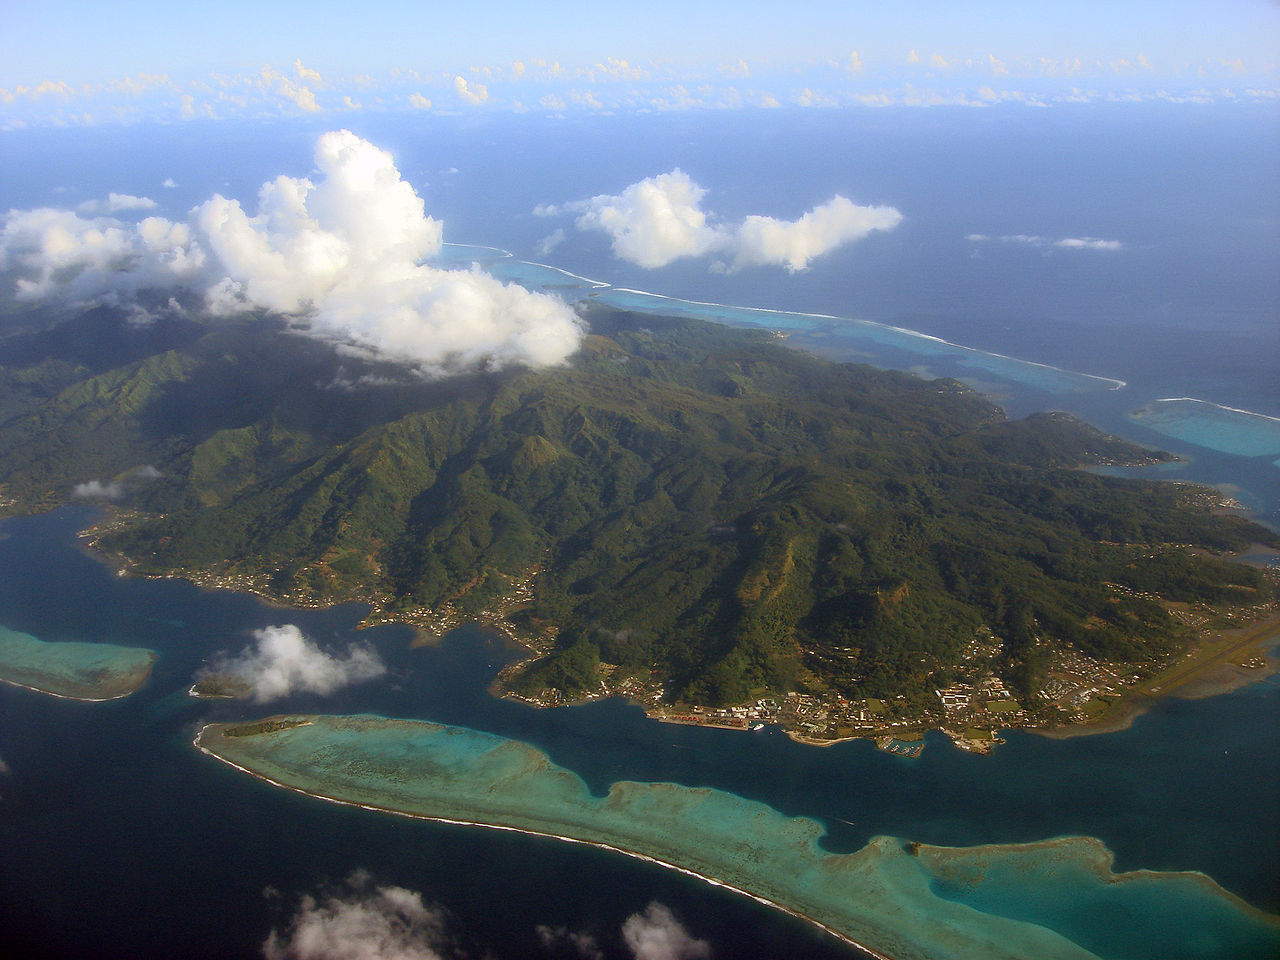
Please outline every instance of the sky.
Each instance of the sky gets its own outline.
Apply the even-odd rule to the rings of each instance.
[[[186,4],[141,0],[113,6],[84,0],[6,0],[0,6],[0,130],[26,126],[402,110],[615,111],[794,106],[984,104],[1017,99],[1034,105],[1104,98],[1274,99],[1280,86],[1280,5],[1272,0],[1084,0],[1070,4],[1001,0],[979,2],[836,0],[794,3],[652,0],[606,4],[577,0],[548,4],[492,0],[482,5],[410,2],[200,2]]]

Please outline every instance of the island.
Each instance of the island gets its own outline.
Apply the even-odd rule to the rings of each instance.
[[[1280,919],[1253,909],[1200,873],[1112,872],[1110,852],[1096,839],[1064,838],[1023,845],[948,849],[880,836],[855,853],[828,853],[818,843],[825,830],[814,820],[787,817],[768,806],[727,792],[665,783],[616,782],[605,796],[594,796],[583,781],[528,744],[465,728],[377,716],[276,716],[252,723],[207,725],[195,738],[198,749],[254,777],[306,794],[363,808],[437,821],[495,828],[589,844],[670,867],[724,886],[809,921],[876,957],[898,960],[1079,960],[1115,955],[1115,944],[1145,943],[1144,955],[1161,955],[1166,944],[1183,957],[1266,956],[1280,949]]]
[[[564,366],[480,371],[440,378],[295,335],[280,317],[167,318],[138,330],[106,306],[49,329],[0,339],[0,513],[17,514],[93,498],[109,509],[86,542],[127,574],[186,578],[204,586],[250,591],[274,603],[311,607],[358,600],[370,608],[365,624],[399,621],[436,636],[463,622],[486,622],[529,651],[496,678],[494,692],[543,707],[626,695],[663,720],[748,728],[771,722],[814,744],[862,735],[909,756],[925,729],[941,729],[968,750],[989,750],[1003,729],[1115,724],[1213,663],[1260,664],[1277,625],[1277,571],[1232,560],[1255,543],[1280,547],[1277,533],[1233,515],[1217,491],[1186,485],[1098,476],[1081,467],[1169,460],[1058,412],[1014,420],[964,384],[822,359],[789,347],[780,333],[584,306],[590,336]]]
[[[123,698],[135,692],[147,681],[157,654],[148,649],[104,643],[69,641],[45,641],[28,634],[0,626],[0,681],[62,698],[93,702],[99,702]]]

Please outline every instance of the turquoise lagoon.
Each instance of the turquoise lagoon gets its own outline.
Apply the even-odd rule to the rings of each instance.
[[[0,626],[0,680],[59,697],[89,701],[102,701],[122,698],[134,692],[146,682],[157,654],[147,649],[104,643],[90,643],[73,641],[47,642],[25,633]]]
[[[700,319],[734,326],[773,330],[786,335],[792,344],[843,361],[859,361],[929,377],[953,377],[986,394],[1015,416],[1046,409],[1064,409],[1106,429],[1154,447],[1172,450],[1182,461],[1171,465],[1165,478],[1225,487],[1241,485],[1240,494],[1256,518],[1280,526],[1280,458],[1280,418],[1194,398],[1150,399],[1124,380],[1023,359],[968,346],[900,326],[840,316],[697,301],[613,285],[556,267],[517,259],[506,250],[446,244],[453,262],[470,262],[499,279],[542,292],[553,293],[572,303],[597,303],[642,314]],[[1116,471],[1120,476],[1150,476],[1148,467],[1137,473]]]
[[[888,366],[919,367],[923,362],[939,365],[939,374],[971,379],[990,376],[1050,393],[1074,393],[1117,390],[1126,386],[1122,380],[1073,371],[972,348],[898,326],[824,314],[796,312],[696,301],[622,287],[584,277],[555,266],[517,259],[510,252],[496,248],[463,244],[445,244],[433,261],[445,265],[474,264],[501,281],[515,283],[533,291],[555,293],[570,302],[594,302],[638,313],[706,320],[730,325],[809,334],[819,337],[835,335],[843,352],[853,351]]]
[[[507,251],[471,245],[447,244],[441,256],[446,264],[472,263],[504,282],[513,282],[531,290],[553,293],[572,303],[593,302],[633,312],[706,320],[736,326],[775,330],[795,337],[797,345],[832,354],[841,359],[859,359],[886,367],[908,370],[928,376],[951,376],[1001,398],[1005,384],[1060,398],[1123,391],[1129,386],[1124,380],[1077,371],[970,347],[903,327],[835,315],[798,312],[690,300],[622,287],[577,275],[559,267],[517,259]],[[1195,398],[1156,399],[1136,410],[1126,411],[1127,420],[1163,436],[1217,452],[1244,457],[1280,454],[1280,419]]]
[[[1131,413],[1130,417],[1144,426],[1171,437],[1224,453],[1247,457],[1273,456],[1280,453],[1280,418],[1273,417],[1228,407],[1194,398],[1183,397],[1159,399]]]
[[[825,829],[813,819],[785,816],[768,805],[721,790],[662,783],[614,782],[604,796],[594,795],[582,779],[527,743],[462,727],[381,717],[307,715],[277,718],[263,725],[211,724],[195,740],[201,750],[269,782],[324,799],[426,819],[506,829],[591,844],[666,865],[739,891],[817,924],[842,939],[893,960],[1055,960],[1259,957],[1280,953],[1280,918],[1262,914],[1199,873],[1112,872],[1110,852],[1097,840],[1067,837],[1033,844],[954,848],[920,845],[880,835],[855,853],[828,853],[818,843]]]

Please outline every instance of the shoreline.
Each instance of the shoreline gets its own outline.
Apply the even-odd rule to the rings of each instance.
[[[1280,656],[1275,652],[1280,645],[1280,614],[1273,614],[1253,624],[1223,631],[1224,635],[1239,634],[1239,642],[1204,664],[1194,665],[1185,676],[1172,682],[1161,682],[1154,692],[1138,691],[1121,701],[1114,713],[1086,723],[1068,724],[1046,729],[1021,728],[1028,732],[1054,739],[1068,739],[1098,733],[1111,733],[1131,728],[1135,719],[1145,714],[1166,697],[1190,700],[1209,698],[1234,692],[1265,680],[1269,677],[1280,673]],[[1256,650],[1253,656],[1264,661],[1260,667],[1244,667],[1234,661]]]
[[[880,920],[897,914],[882,914],[876,907],[847,909],[839,906],[847,900],[816,901],[812,910],[833,910],[826,921],[789,904],[791,892],[786,885],[770,884],[767,872],[758,877],[748,869],[731,881],[720,879],[725,866],[692,852],[697,868],[684,865],[684,853],[679,846],[669,849],[660,843],[651,853],[643,832],[625,845],[615,842],[613,833],[574,817],[572,803],[564,815],[523,811],[518,794],[511,804],[487,805],[484,801],[486,780],[479,781],[478,806],[472,808],[464,798],[473,797],[466,783],[459,794],[447,789],[400,797],[394,792],[382,803],[364,801],[368,785],[341,774],[332,784],[321,781],[309,788],[289,780],[308,781],[308,765],[286,762],[278,768],[269,761],[275,750],[274,742],[244,746],[245,757],[237,757],[238,749],[226,734],[238,724],[212,723],[201,726],[191,742],[200,752],[266,784],[329,803],[430,822],[505,831],[583,845],[660,866],[751,899],[793,917],[878,960],[894,960],[894,956],[861,941],[869,936],[904,958],[928,956],[936,929],[913,936],[911,922]],[[1280,931],[1280,918],[1233,893],[1203,871],[1138,869],[1115,872],[1115,852],[1099,838],[1086,835],[1059,835],[1023,842],[942,846],[881,834],[870,837],[864,845],[847,854],[821,854],[815,833],[809,842],[815,844],[816,868],[825,876],[822,856],[854,857],[851,876],[860,876],[865,884],[883,865],[890,871],[871,883],[888,897],[884,904],[920,905],[910,884],[901,890],[902,899],[894,900],[897,856],[918,860],[934,897],[930,877],[945,880],[948,869],[959,869],[964,877],[997,862],[1022,863],[1063,857],[1082,866],[1090,881],[1101,889],[1131,884],[1192,882],[1204,895],[1222,901],[1254,922],[1265,924],[1270,938]],[[338,723],[345,718],[280,715],[253,724],[271,728],[310,723]],[[354,717],[345,719],[373,722],[377,730],[384,724],[427,724],[435,736],[466,730],[423,721],[402,721],[377,717]],[[1030,925],[1065,939],[1083,952],[1087,949],[1064,929]],[[1028,922],[996,912],[989,918],[996,924]],[[980,926],[971,933],[973,947],[991,934]],[[272,775],[252,769],[260,759]],[[680,785],[632,783],[630,788]],[[750,859],[758,867],[767,867],[768,860]],[[220,752],[219,745],[226,741],[229,756]],[[859,901],[856,884],[849,892]],[[491,775],[506,777],[501,767]]]
[[[501,699],[510,699],[541,709],[587,703],[616,695],[643,709],[648,718],[665,723],[751,732],[761,719],[740,723],[720,723],[664,716],[651,703],[620,692],[593,693],[550,705],[517,695],[506,687],[507,679],[548,654],[537,640],[522,636],[505,617],[494,614],[463,620],[452,611],[432,615],[432,623],[423,623],[424,617],[388,613],[379,598],[286,598],[250,581],[234,584],[213,583],[214,575],[201,576],[190,571],[151,573],[137,571],[135,561],[121,554],[108,554],[97,546],[100,532],[122,521],[117,508],[107,505],[107,518],[77,532],[78,543],[86,555],[109,566],[117,576],[184,580],[203,591],[224,590],[249,594],[266,606],[276,609],[327,609],[349,603],[361,603],[370,607],[355,629],[392,624],[407,626],[412,632],[411,648],[440,642],[449,631],[469,624],[490,630],[507,643],[525,651],[525,655],[501,668],[487,686],[489,694]],[[1214,656],[1208,664],[1194,666],[1186,677],[1128,694],[1099,718],[1055,725],[999,727],[997,718],[988,718],[992,740],[973,741],[939,725],[920,729],[921,735],[935,729],[949,739],[956,748],[971,754],[989,755],[1005,741],[999,734],[1013,730],[1059,740],[1128,730],[1135,720],[1166,695],[1195,700],[1232,692],[1280,672],[1280,658],[1270,655],[1269,648],[1280,643],[1280,613],[1275,613],[1254,624],[1223,630],[1222,634],[1273,632],[1271,638],[1246,636],[1242,642]],[[865,738],[882,750],[881,741],[897,736],[892,729],[881,728],[828,739],[809,736],[777,720],[764,719],[764,723],[780,727],[792,741],[808,746],[828,747]],[[1252,669],[1224,661],[1252,648],[1267,646],[1258,651],[1266,661],[1263,669]],[[28,686],[39,693],[55,693]]]
[[[0,683],[4,683],[15,687],[61,699],[87,703],[103,703],[126,698],[130,696],[143,686],[150,677],[150,666],[148,666],[146,674],[135,687],[125,692],[106,697],[87,697],[64,693],[10,679],[0,676]]]
[[[897,960],[891,956],[859,942],[812,917],[727,882],[700,874],[688,868],[619,846],[511,825],[426,815],[378,805],[332,797],[278,781],[243,766],[205,746],[202,739],[206,731],[216,724],[207,724],[196,733],[193,744],[200,752],[262,782],[302,795],[334,804],[430,822],[497,830],[577,844],[616,853],[672,870],[719,888],[728,890],[806,922],[846,944],[856,948],[876,960]]]
[[[492,616],[463,620],[445,616],[436,628],[411,618],[382,613],[379,604],[372,599],[314,600],[305,607],[252,586],[243,588],[210,584],[185,573],[153,574],[135,571],[128,557],[114,557],[98,549],[89,529],[78,534],[83,552],[113,569],[117,575],[149,579],[180,579],[205,592],[221,590],[248,594],[272,609],[327,609],[349,603],[364,603],[371,608],[355,627],[359,629],[383,625],[404,625],[413,631],[412,647],[437,644],[448,632],[466,625],[488,629],[512,646],[527,654],[501,668],[486,687],[490,695],[500,699],[509,699],[539,709],[579,705],[603,699],[601,694],[586,695],[560,704],[545,705],[513,693],[504,686],[506,678],[547,655],[534,642],[519,635],[506,619]],[[1280,658],[1262,650],[1268,666],[1262,670],[1253,670],[1222,661],[1241,650],[1233,647],[1214,662],[1192,672],[1218,674],[1213,677],[1193,675],[1170,686],[1162,686],[1158,693],[1134,692],[1115,711],[1096,720],[1050,726],[992,727],[1000,733],[1018,731],[1055,740],[1118,732],[1130,728],[1136,718],[1146,713],[1165,695],[1196,700],[1233,692],[1280,672]],[[765,721],[768,725],[779,726],[792,741],[810,747],[824,748],[858,740],[869,740],[880,750],[880,741],[896,733],[886,728],[830,739],[812,738],[775,721]],[[661,715],[649,704],[620,693],[614,694],[643,709],[647,717],[657,722],[752,733],[755,722],[743,725],[684,720]],[[986,750],[961,745],[962,739],[939,725],[922,731],[937,730],[965,753],[988,756],[1005,740],[997,736]],[[1275,629],[1270,644],[1280,644],[1280,613],[1262,620],[1259,630]],[[1267,638],[1250,638],[1243,647],[1268,644]],[[1250,628],[1241,626],[1230,632],[1242,632]],[[1180,692],[1190,685],[1195,692]],[[380,619],[370,620],[378,612]]]
[[[616,292],[652,297],[677,303],[687,303],[691,305],[827,321],[822,325],[827,326],[832,321],[882,329],[956,349],[1012,362],[1021,363],[1047,370],[1109,384],[1108,391],[1115,391],[1127,387],[1128,383],[1121,379],[1067,369],[1047,363],[1023,359],[953,342],[937,336],[903,327],[871,320],[825,314],[692,300],[635,289],[609,285]],[[728,320],[722,318],[716,321],[728,326],[738,326]]]

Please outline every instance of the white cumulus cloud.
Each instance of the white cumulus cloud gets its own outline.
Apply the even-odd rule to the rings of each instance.
[[[634,914],[625,921],[622,930],[624,940],[633,953],[636,960],[698,960],[711,956],[710,945],[705,941],[693,938],[675,917],[669,908],[657,901],[649,904],[642,914]]]
[[[350,878],[344,888],[318,898],[308,895],[302,897],[297,912],[284,930],[273,930],[261,948],[267,960],[443,960],[454,955],[443,910],[424,904],[419,893],[397,886],[373,885],[367,873],[358,872]]]
[[[413,364],[429,374],[444,374],[476,366],[558,364],[576,350],[583,332],[576,314],[558,298],[503,284],[478,271],[436,269],[428,261],[441,248],[442,224],[426,214],[423,201],[399,173],[390,154],[345,130],[323,134],[316,143],[317,180],[280,176],[260,187],[256,211],[249,213],[238,200],[216,195],[193,209],[184,223],[151,216],[136,224],[49,208],[9,212],[0,235],[0,270],[11,274],[18,299],[79,303],[126,300],[142,289],[190,291],[217,315],[258,308],[293,316],[300,331],[360,352]]]
[[[165,288],[196,280],[204,264],[204,256],[186,226],[152,216],[132,225],[107,217],[84,218],[69,210],[40,208],[8,212],[0,234],[0,270],[13,274],[15,295],[22,300],[60,299],[71,302],[124,299],[145,287]]]
[[[783,221],[765,216],[750,216],[736,229],[731,246],[734,256],[732,268],[762,265],[783,265],[790,273],[805,269],[811,260],[843,244],[861,239],[873,231],[891,230],[901,222],[903,216],[897,209],[887,206],[859,206],[842,196],[837,195],[831,200],[814,208],[795,221]]]
[[[718,254],[727,256],[730,271],[756,266],[781,266],[792,272],[803,270],[814,259],[842,245],[861,239],[873,231],[894,229],[903,217],[899,211],[891,206],[861,206],[839,195],[790,222],[760,215],[747,216],[740,224],[719,224],[701,207],[706,191],[679,169],[637,182],[616,195],[599,195],[585,201],[561,205],[540,204],[534,212],[545,217],[564,211],[580,213],[575,225],[582,230],[599,230],[609,235],[614,255],[644,268],[659,268],[681,258]]]
[[[598,195],[585,202],[585,209],[577,221],[577,228],[602,230],[610,236],[614,255],[645,268],[663,267],[678,258],[705,255],[722,244],[722,236],[710,224],[699,204],[707,192],[678,168],[668,173],[644,179],[627,187],[619,195]]]
[[[341,658],[321,649],[295,625],[285,624],[254,631],[254,642],[236,655],[222,653],[200,672],[200,677],[230,678],[246,684],[255,702],[263,703],[300,692],[328,694],[345,686],[382,676],[387,669],[373,648],[353,643]]]

